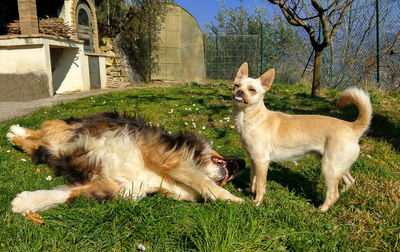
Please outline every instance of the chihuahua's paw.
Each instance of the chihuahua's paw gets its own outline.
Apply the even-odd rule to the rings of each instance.
[[[252,202],[256,205],[255,206],[259,207],[262,203],[262,200],[255,200]]]
[[[13,133],[9,132],[6,134],[7,139],[13,144],[14,144],[13,139],[15,136]]]
[[[15,125],[10,126],[9,131],[10,132],[15,135],[18,136],[20,136],[24,138],[28,137],[28,135],[23,127],[22,127],[17,124]]]
[[[324,204],[320,206],[319,209],[320,211],[324,212],[328,211],[330,207],[328,205]]]
[[[248,188],[245,188],[245,191],[250,194],[254,194],[255,192],[255,188],[250,187],[246,187]]]

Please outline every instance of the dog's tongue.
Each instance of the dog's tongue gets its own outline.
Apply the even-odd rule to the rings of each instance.
[[[224,181],[228,180],[229,176],[229,172],[227,168],[226,167],[222,167],[224,168],[226,173],[225,176],[221,181],[222,182],[226,182]]]

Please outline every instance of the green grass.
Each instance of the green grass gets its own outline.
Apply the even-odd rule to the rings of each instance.
[[[342,194],[338,202],[326,213],[320,212],[316,207],[323,202],[325,191],[319,163],[312,155],[295,162],[273,163],[268,174],[267,192],[262,205],[256,208],[252,203],[253,196],[243,192],[248,185],[248,167],[242,176],[226,186],[229,191],[245,199],[246,203],[241,205],[222,202],[191,203],[172,200],[160,195],[148,197],[136,204],[122,198],[101,203],[81,197],[67,205],[62,205],[41,213],[45,224],[39,226],[12,212],[10,203],[17,193],[26,190],[49,189],[66,183],[61,176],[47,182],[45,178],[53,173],[44,165],[36,166],[28,160],[27,156],[17,150],[6,140],[5,135],[10,125],[17,124],[36,129],[46,120],[60,118],[77,117],[114,109],[133,113],[138,112],[154,125],[159,125],[172,132],[184,129],[193,131],[213,141],[214,148],[224,154],[241,156],[248,160],[241,146],[231,118],[230,85],[216,81],[209,84],[192,83],[166,87],[144,87],[81,99],[74,102],[41,109],[28,116],[0,124],[0,250],[26,251],[30,250],[63,251],[136,250],[139,244],[144,244],[150,251],[230,251],[303,250],[307,251],[356,250],[400,250],[400,93],[371,92],[374,109],[374,118],[369,132],[361,141],[362,153],[351,169],[357,183],[347,192]],[[314,113],[334,116],[348,120],[355,119],[357,112],[355,106],[349,106],[341,111],[335,109],[334,102],[340,93],[332,90],[322,90],[322,98],[311,98],[309,88],[304,86],[274,85],[265,98],[267,108],[293,114]]]

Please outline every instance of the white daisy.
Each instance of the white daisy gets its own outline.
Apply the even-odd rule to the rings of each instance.
[[[138,244],[137,249],[141,251],[145,251],[146,249],[146,247],[142,244]]]

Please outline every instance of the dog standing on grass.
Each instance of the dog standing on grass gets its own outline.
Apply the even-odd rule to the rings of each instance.
[[[294,160],[308,153],[316,153],[321,156],[323,174],[327,191],[325,202],[320,207],[321,211],[326,211],[339,199],[338,186],[342,178],[344,183],[342,192],[347,190],[356,182],[350,173],[350,167],[357,160],[360,150],[359,139],[368,128],[372,117],[372,108],[369,96],[366,92],[356,88],[349,88],[343,92],[337,103],[337,108],[342,108],[349,103],[354,103],[359,111],[358,117],[353,123],[326,116],[316,115],[291,115],[268,110],[263,103],[264,95],[270,88],[274,80],[275,70],[270,69],[257,79],[248,78],[248,65],[245,61],[237,72],[232,92],[233,104],[233,119],[243,145],[251,159],[250,178],[250,192],[256,193],[255,202],[257,206],[261,204],[266,187],[266,180],[268,168],[271,162],[287,161]]]

